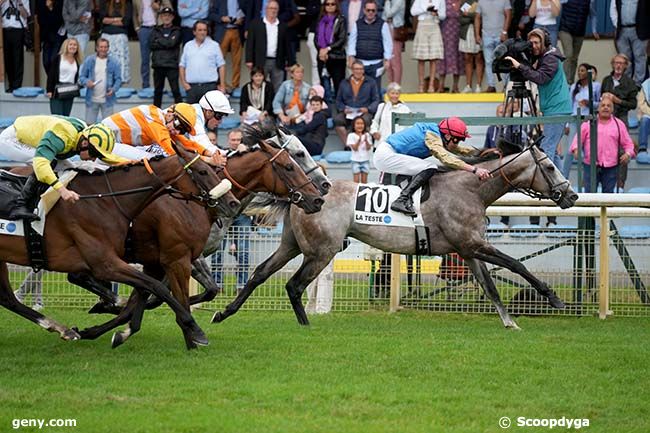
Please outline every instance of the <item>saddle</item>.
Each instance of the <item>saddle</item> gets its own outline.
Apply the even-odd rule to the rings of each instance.
[[[4,170],[0,170],[0,219],[8,219],[9,216],[16,200],[21,194],[26,181],[28,177],[14,174]]]

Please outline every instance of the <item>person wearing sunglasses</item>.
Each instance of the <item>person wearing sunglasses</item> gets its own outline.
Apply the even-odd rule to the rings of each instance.
[[[451,169],[470,172],[477,176],[482,181],[492,176],[488,170],[465,163],[456,155],[478,156],[479,150],[472,147],[462,146],[460,142],[471,137],[464,121],[456,117],[450,117],[442,120],[439,124],[433,123],[416,123],[412,126],[392,135],[379,144],[374,154],[374,164],[376,168],[385,173],[399,174],[412,176],[411,180],[391,206],[392,210],[411,216],[415,216],[412,195],[421,187],[426,184],[436,171],[439,164]]]
[[[100,160],[108,164],[116,164],[129,161],[113,153],[115,141],[113,133],[103,125],[95,125],[88,127],[84,121],[71,117],[43,115],[19,116],[14,123],[0,134],[0,158],[16,162],[33,163],[34,174],[29,177],[19,197],[15,200],[8,219],[34,221],[40,218],[32,212],[36,205],[37,191],[42,184],[48,185],[58,191],[62,199],[74,202],[79,199],[79,195],[62,184],[52,168],[52,161],[63,160],[77,155],[83,160]]]
[[[133,159],[150,158],[157,155],[169,156],[176,154],[172,146],[172,141],[178,141],[186,148],[194,150],[205,156],[213,156],[212,161],[215,165],[223,165],[225,160],[212,144],[207,147],[187,137],[195,134],[196,112],[192,105],[184,103],[178,103],[164,110],[152,105],[142,105],[119,112],[101,121],[115,134],[116,144],[115,153],[126,158]]]

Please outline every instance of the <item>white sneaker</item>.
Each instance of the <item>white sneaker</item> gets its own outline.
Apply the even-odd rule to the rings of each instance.
[[[33,305],[32,308],[34,311],[40,311],[44,308],[43,304],[39,303],[37,303]]]
[[[471,86],[467,85],[466,85],[462,91],[461,93],[467,94],[465,93],[471,93],[473,92]]]
[[[482,93],[481,86],[477,84],[475,88],[474,93]]]

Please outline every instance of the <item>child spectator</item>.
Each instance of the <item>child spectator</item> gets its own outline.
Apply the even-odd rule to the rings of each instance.
[[[207,131],[207,135],[212,145],[217,146],[218,148],[218,143],[217,134],[213,131]]]
[[[372,139],[368,131],[368,127],[363,117],[358,117],[353,120],[352,131],[348,134],[347,145],[352,151],[351,159],[352,163],[353,179],[355,183],[366,183],[368,178],[369,164],[372,146]]]
[[[302,123],[295,126],[292,129],[296,135],[307,149],[311,156],[321,155],[324,147],[326,138],[328,133],[327,130],[326,114],[322,111],[323,99],[319,96],[313,96],[310,100],[309,104],[313,113],[311,121]]]
[[[323,98],[322,109],[326,117],[330,117],[331,113],[327,104],[324,99],[325,94],[325,90],[323,86],[319,85],[313,85],[309,91],[309,99],[311,100],[312,97],[317,96]],[[295,123],[299,123],[303,122],[307,123],[311,122],[314,113],[312,109],[310,104],[305,112],[296,119]]]

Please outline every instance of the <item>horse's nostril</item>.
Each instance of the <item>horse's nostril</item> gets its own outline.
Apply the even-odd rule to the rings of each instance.
[[[234,209],[235,208],[239,205],[238,204],[236,201],[230,201],[229,204],[230,207]]]
[[[332,184],[328,182],[324,182],[322,185],[322,186],[325,190],[329,190],[331,188]]]
[[[325,201],[321,198],[316,198],[314,201],[314,203],[318,205],[322,205],[324,202]]]

